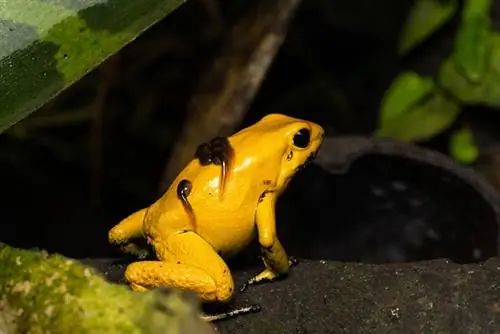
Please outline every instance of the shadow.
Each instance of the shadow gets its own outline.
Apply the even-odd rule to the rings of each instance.
[[[289,28],[288,34],[243,122],[243,127],[253,123],[269,112],[277,112],[300,118],[304,118],[335,129],[336,133],[371,133],[377,126],[379,109],[382,98],[393,79],[404,66],[401,58],[398,53],[400,34],[415,1],[411,0],[386,0],[379,2],[357,0],[346,2],[342,1],[315,0],[303,2]]]
[[[294,179],[278,203],[277,211],[278,223],[278,233],[289,254],[302,258],[376,263],[416,261],[440,258],[448,258],[459,263],[482,261],[496,254],[498,223],[499,219],[494,206],[486,197],[496,197],[491,188],[473,172],[455,165],[443,155],[407,144],[387,142],[357,152],[356,156],[347,154],[334,165],[328,162],[338,146],[335,142],[327,143],[319,153],[327,158],[311,165]],[[397,148],[391,152],[384,152],[383,146]],[[360,142],[376,144],[376,140]],[[412,151],[418,154],[419,158],[410,155]],[[351,152],[356,152],[356,147],[350,147]]]

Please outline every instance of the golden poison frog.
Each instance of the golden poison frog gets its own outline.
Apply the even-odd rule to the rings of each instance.
[[[145,238],[154,250],[157,260],[133,262],[126,268],[125,277],[133,290],[140,291],[167,286],[195,292],[204,302],[228,302],[234,294],[234,283],[230,270],[224,260],[238,253],[257,236],[262,250],[265,269],[247,282],[245,286],[264,281],[271,281],[279,276],[287,274],[292,263],[276,234],[275,213],[276,201],[294,175],[314,159],[324,138],[324,130],[318,124],[280,114],[269,114],[256,123],[227,138],[219,137],[199,146],[192,161],[183,169],[161,198],[151,205],[130,215],[109,231],[109,242],[116,245],[124,245],[136,238]]]

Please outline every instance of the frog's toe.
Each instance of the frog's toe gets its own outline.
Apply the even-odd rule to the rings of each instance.
[[[133,291],[140,292],[147,292],[148,290],[148,289],[138,284],[132,283],[130,283],[130,287]]]
[[[266,269],[259,274],[251,278],[240,287],[240,292],[243,293],[248,287],[248,286],[260,283],[265,282],[273,281],[278,275],[271,271],[271,270]]]
[[[244,293],[248,287],[249,286],[248,282],[246,282],[242,284],[239,290],[241,292],[239,293]]]
[[[241,285],[240,290],[239,288],[240,293],[244,293],[250,285],[257,283],[255,279],[255,277],[253,277],[251,278]]]
[[[290,267],[294,267],[298,265],[299,263],[299,262],[295,257],[289,256],[288,262]]]
[[[208,322],[212,322],[222,320],[227,318],[231,318],[242,315],[247,315],[245,314],[260,312],[262,308],[260,305],[255,304],[251,305],[250,305],[231,310],[231,311],[215,314],[211,315],[207,314],[202,314],[201,317],[204,320]]]

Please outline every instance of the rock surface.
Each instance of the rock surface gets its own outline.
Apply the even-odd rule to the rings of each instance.
[[[262,334],[269,333],[474,333],[500,333],[500,261],[495,257],[481,264],[456,264],[447,260],[436,260],[413,263],[398,263],[381,265],[302,260],[285,280],[253,286],[242,294],[237,294],[231,308],[250,304],[258,304],[262,306],[260,313],[245,315],[216,323],[220,333]],[[85,260],[103,272],[112,281],[120,280],[125,266],[108,261]],[[260,268],[255,267],[234,272],[236,283],[241,284]]]

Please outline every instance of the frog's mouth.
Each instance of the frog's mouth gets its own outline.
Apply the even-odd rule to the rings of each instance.
[[[304,162],[304,163],[296,167],[295,171],[296,172],[291,175],[288,176],[285,180],[283,184],[283,188],[286,188],[291,180],[295,174],[305,169],[307,165],[309,165],[315,159],[317,154],[319,150],[319,147],[318,149],[310,154]]]
[[[301,171],[305,169],[307,165],[314,161],[319,150],[319,147],[316,151],[312,152],[311,153],[304,162],[304,163],[298,166],[295,171],[296,173]]]

